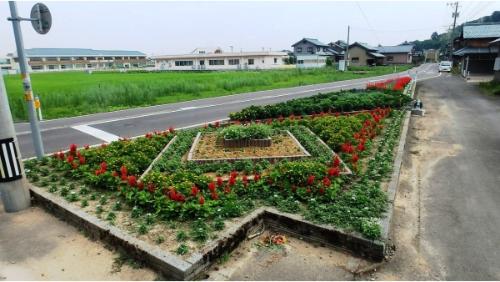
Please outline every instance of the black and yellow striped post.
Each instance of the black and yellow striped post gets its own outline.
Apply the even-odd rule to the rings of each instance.
[[[3,75],[0,74],[0,197],[6,212],[16,212],[28,208],[30,204],[29,190],[25,181],[22,160],[17,144],[14,126],[8,101],[5,87],[3,79]]]

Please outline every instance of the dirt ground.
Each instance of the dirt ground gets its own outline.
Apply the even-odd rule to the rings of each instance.
[[[33,207],[17,213],[5,213],[0,203],[0,280],[146,280],[152,280],[158,278],[157,274],[150,269],[141,266],[116,252],[107,249],[102,243],[90,240],[75,228],[59,220],[38,207]]]
[[[242,243],[235,251],[222,257],[210,270],[206,279],[211,281],[226,280],[244,281],[249,280],[255,280],[259,281],[266,280],[280,281],[287,280],[311,280],[315,281],[330,280],[355,280],[359,273],[373,266],[371,262],[352,256],[347,253],[315,243],[311,243],[286,235],[286,243],[282,245],[265,244],[269,235],[278,234],[274,232],[266,231],[260,236]]]

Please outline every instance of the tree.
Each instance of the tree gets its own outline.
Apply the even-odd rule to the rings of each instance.
[[[329,67],[333,65],[333,62],[331,57],[327,57],[326,60],[326,66],[330,66]]]
[[[436,41],[439,39],[439,36],[437,32],[433,32],[431,36],[431,40]]]

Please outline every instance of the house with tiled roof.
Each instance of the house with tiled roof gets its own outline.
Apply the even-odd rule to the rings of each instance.
[[[335,60],[335,56],[340,54],[338,52],[332,49],[329,45],[322,42],[317,39],[311,38],[304,38],[297,42],[292,45],[293,49],[294,56],[296,57],[297,63],[297,68],[308,68],[321,67],[325,66],[328,58],[333,61]]]
[[[465,24],[459,37],[455,38],[454,43],[454,49],[453,56],[454,62],[460,70],[462,75],[465,77],[476,74],[493,74],[494,70],[495,60],[498,56],[500,47],[496,44],[490,44],[495,40],[500,38],[500,23],[479,24]]]
[[[379,52],[378,47],[374,47],[362,42],[355,42],[349,46],[348,57],[349,65],[356,66],[363,66],[380,65],[384,64],[384,60],[386,56]]]
[[[391,46],[382,46],[376,47],[379,53],[385,56],[383,64],[411,64],[412,62],[413,54],[415,46],[411,44],[401,44],[403,45]]]

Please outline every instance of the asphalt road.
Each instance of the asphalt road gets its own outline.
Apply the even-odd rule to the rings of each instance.
[[[433,103],[441,104],[444,112],[441,129],[433,136],[434,144],[447,144],[457,149],[435,164],[433,172],[427,177],[427,186],[422,198],[424,211],[422,221],[422,240],[427,241],[436,254],[429,259],[439,265],[444,279],[449,280],[500,280],[500,112],[500,99],[484,95],[475,87],[454,76],[444,76],[439,78],[422,82],[420,89],[426,92],[418,94],[424,99],[424,104]]]
[[[130,109],[119,111],[45,121],[40,123],[45,152],[49,153],[68,148],[68,144],[75,143],[81,145],[88,144],[92,145],[102,143],[118,136],[123,137],[131,137],[141,135],[153,130],[163,130],[171,126],[177,128],[200,125],[207,122],[225,119],[230,112],[234,112],[251,105],[271,104],[295,98],[304,97],[326,92],[339,91],[343,89],[364,88],[367,82],[384,79],[408,73],[418,73],[419,79],[437,75],[431,70],[433,65],[427,64],[406,72],[374,77],[296,87],[262,91],[170,104]],[[19,123],[15,125],[20,148],[23,159],[35,156],[30,130],[28,123]]]

